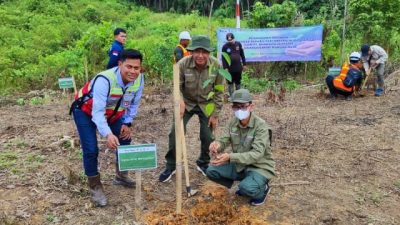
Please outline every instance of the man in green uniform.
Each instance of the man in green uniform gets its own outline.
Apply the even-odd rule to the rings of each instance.
[[[249,196],[251,205],[260,205],[264,203],[270,190],[269,181],[275,174],[275,162],[272,158],[271,145],[271,130],[265,121],[259,117],[253,112],[254,108],[254,104],[252,104],[252,96],[247,89],[240,89],[233,92],[231,100],[235,118],[231,119],[224,131],[222,136],[216,141],[212,142],[209,148],[212,158],[206,173],[210,180],[214,181],[229,188],[233,185],[233,182],[237,180],[241,181],[236,194],[240,196],[244,195]],[[224,149],[230,145],[232,149],[231,153],[224,152]]]
[[[183,99],[180,103],[181,114],[186,131],[186,125],[191,117],[196,114],[199,117],[200,127],[201,153],[197,161],[197,170],[201,172],[204,176],[210,160],[209,151],[209,146],[214,138],[211,130],[216,128],[218,121],[218,116],[223,104],[224,78],[217,73],[220,66],[218,61],[215,57],[210,56],[210,52],[214,50],[211,46],[210,39],[208,36],[199,35],[192,38],[192,43],[187,49],[192,51],[192,55],[185,57],[178,62],[180,74],[180,89]],[[166,168],[159,176],[159,182],[166,182],[171,179],[172,175],[175,174],[175,157],[176,151],[175,146],[175,132],[173,124],[169,137],[169,150],[165,157],[167,161]],[[209,108],[215,108],[212,110]],[[214,93],[213,95],[209,93]]]

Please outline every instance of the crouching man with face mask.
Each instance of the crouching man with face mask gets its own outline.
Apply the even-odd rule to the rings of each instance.
[[[260,205],[264,203],[270,190],[268,183],[271,178],[275,176],[275,162],[272,158],[271,147],[271,130],[265,121],[256,115],[253,111],[255,106],[252,103],[252,96],[247,89],[239,89],[233,93],[231,99],[232,103],[232,107],[235,117],[230,120],[229,124],[225,128],[223,134],[218,140],[211,143],[209,148],[212,159],[206,173],[208,178],[213,181],[230,188],[234,181],[240,181],[238,190],[236,191],[236,195],[250,197],[250,205]],[[223,150],[230,145],[233,150],[229,153]]]

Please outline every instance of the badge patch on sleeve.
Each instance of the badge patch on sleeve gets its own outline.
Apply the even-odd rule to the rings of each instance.
[[[119,52],[118,51],[114,51],[113,50],[112,55],[117,56],[119,55]]]

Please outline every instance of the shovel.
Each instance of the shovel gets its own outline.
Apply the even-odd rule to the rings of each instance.
[[[187,196],[189,197],[193,196],[198,193],[198,191],[191,188],[189,176],[189,169],[188,165],[187,152],[185,139],[183,122],[181,119],[181,129],[183,132],[182,136],[180,138],[182,146],[182,155],[184,166],[185,178],[185,182],[186,186]]]
[[[369,78],[370,78],[372,71],[373,73],[373,69],[371,66],[368,70],[368,73],[367,71],[366,76],[362,84],[361,88],[359,92],[359,96],[362,97],[366,96],[365,89],[366,83],[367,83]]]

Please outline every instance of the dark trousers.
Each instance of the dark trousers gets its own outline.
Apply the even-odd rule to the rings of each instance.
[[[228,81],[228,84],[233,84],[233,82],[236,86],[236,87],[241,84],[242,75],[242,71],[238,72],[228,72],[230,73],[232,77],[232,81],[230,81],[232,82]]]
[[[239,72],[230,72],[230,73],[232,77],[232,81],[227,81],[228,83],[228,88],[229,96],[232,96],[232,93],[236,90],[242,89],[241,88],[241,83],[242,73],[241,71]],[[235,88],[234,89],[233,84],[235,84]]]
[[[327,76],[326,79],[326,83],[330,92],[331,95],[336,97],[339,94],[344,96],[348,96],[352,95],[352,92],[348,92],[335,88],[333,84],[334,77],[332,76]]]
[[[83,163],[85,175],[90,176],[96,176],[98,173],[98,157],[99,151],[96,133],[97,128],[91,117],[79,109],[73,109],[73,115],[74,119],[80,138],[83,155]],[[120,133],[122,124],[122,117],[109,125],[111,129],[112,133],[118,137]],[[119,138],[120,145],[128,145],[131,143],[131,139],[123,140]]]
[[[208,125],[208,118],[202,111],[198,105],[189,112],[186,109],[183,118],[185,134],[186,132],[186,126],[191,117],[196,114],[199,118],[200,124],[200,130],[201,150],[199,158],[196,162],[198,166],[207,166],[210,160],[209,151],[209,146],[214,139],[212,132],[212,130]],[[175,169],[176,165],[176,153],[175,130],[175,123],[173,123],[171,130],[169,134],[169,150],[165,157],[167,161],[166,167],[171,170]]]
[[[230,189],[234,181],[240,181],[239,186],[240,192],[252,198],[257,198],[255,199],[261,198],[264,194],[265,189],[269,182],[267,178],[258,173],[254,171],[248,170],[246,169],[240,172],[236,172],[236,167],[234,163],[229,163],[218,166],[210,166],[207,170],[206,174],[209,179],[215,182],[225,186]]]

